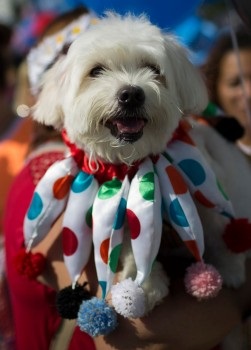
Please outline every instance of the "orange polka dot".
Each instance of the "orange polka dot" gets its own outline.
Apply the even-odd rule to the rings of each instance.
[[[57,179],[53,186],[53,194],[55,198],[59,200],[62,199],[68,194],[72,181],[75,178],[71,175],[67,175],[67,176]]]
[[[104,263],[107,264],[108,262],[108,255],[110,240],[108,237],[107,239],[106,239],[101,243],[100,250],[100,255]]]
[[[183,194],[187,192],[187,186],[185,182],[180,174],[173,166],[169,165],[165,169],[168,176],[173,187],[175,194]]]

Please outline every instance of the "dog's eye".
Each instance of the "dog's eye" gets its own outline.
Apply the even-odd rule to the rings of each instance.
[[[102,66],[96,66],[91,70],[89,75],[92,77],[97,77],[102,74],[102,72],[106,69]]]
[[[150,71],[151,69],[153,73],[157,75],[160,75],[160,68],[157,66],[151,64],[147,64],[146,67],[150,69]]]

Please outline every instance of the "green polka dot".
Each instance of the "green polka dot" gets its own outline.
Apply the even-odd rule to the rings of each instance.
[[[111,252],[109,259],[109,266],[112,272],[115,273],[116,273],[116,271],[120,254],[121,250],[122,244],[117,244],[119,245],[115,246]]]
[[[228,196],[227,195],[224,191],[219,181],[217,179],[217,185],[224,198],[227,200],[229,200]]]
[[[98,192],[98,198],[103,200],[108,199],[114,196],[118,193],[121,188],[122,184],[123,183],[116,178],[113,179],[113,180],[105,182],[100,188]]]
[[[93,207],[91,206],[88,210],[86,214],[86,218],[84,219],[86,219],[86,223],[88,227],[92,228],[92,211]]]
[[[154,200],[154,173],[152,172],[148,172],[150,173],[145,174],[140,181],[139,188],[139,190],[142,196],[145,200],[152,201]]]

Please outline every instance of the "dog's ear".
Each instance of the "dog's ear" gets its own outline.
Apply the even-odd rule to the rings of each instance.
[[[34,119],[40,123],[47,125],[53,126],[59,129],[63,126],[64,116],[62,109],[61,103],[63,94],[62,93],[65,84],[64,61],[64,57],[62,57],[44,74],[43,79],[41,83],[41,91],[38,98],[36,104],[32,108],[32,115]]]
[[[165,38],[166,50],[168,66],[170,63],[171,67],[167,67],[167,81],[170,76],[168,72],[172,71],[172,75],[171,82],[169,82],[173,85],[169,88],[175,88],[178,99],[177,103],[179,107],[185,115],[188,114],[198,114],[202,112],[206,107],[208,103],[208,95],[206,86],[204,82],[201,74],[198,68],[193,65],[189,59],[189,54],[188,50],[181,45],[174,36],[167,35]]]

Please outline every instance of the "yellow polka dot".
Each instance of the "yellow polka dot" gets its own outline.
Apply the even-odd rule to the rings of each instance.
[[[92,18],[90,21],[91,24],[94,25],[92,24],[97,24],[99,22],[97,18]]]
[[[62,35],[58,35],[56,38],[56,42],[59,43],[63,42],[64,38]]]
[[[77,34],[80,33],[81,30],[79,26],[75,27],[73,27],[72,32],[73,34]]]

